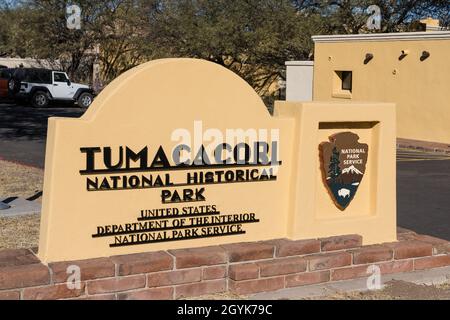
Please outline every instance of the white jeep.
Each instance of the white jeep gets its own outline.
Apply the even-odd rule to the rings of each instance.
[[[25,100],[29,102],[35,107],[43,108],[48,106],[49,102],[54,100],[75,103],[81,108],[88,108],[93,101],[94,97],[94,91],[87,85],[72,83],[65,72],[46,69],[19,68],[15,70],[13,77],[20,88],[19,92],[15,95],[17,100]]]

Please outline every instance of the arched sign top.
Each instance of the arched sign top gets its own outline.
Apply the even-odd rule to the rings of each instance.
[[[198,119],[201,111],[203,115],[207,109],[215,118],[222,117],[241,117],[250,116],[254,119],[268,119],[270,116],[262,100],[248,83],[230,70],[217,64],[205,60],[185,58],[175,58],[173,59],[162,59],[149,62],[129,70],[116,79],[100,93],[96,100],[81,119],[86,120],[103,119],[108,121],[108,117],[116,117],[118,112],[123,117],[139,117],[142,109],[152,108],[153,119],[166,119],[174,115],[189,120]]]

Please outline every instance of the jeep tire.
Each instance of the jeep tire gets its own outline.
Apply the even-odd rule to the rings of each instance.
[[[49,99],[46,92],[42,91],[37,91],[32,95],[31,102],[32,106],[36,108],[43,108],[47,107],[49,103]]]
[[[8,82],[8,89],[10,93],[11,93],[15,92],[16,84],[14,80],[12,79],[11,78]]]
[[[10,79],[8,82],[8,89],[10,94],[15,94],[19,92],[20,88],[20,82],[14,79]]]
[[[94,98],[93,95],[87,92],[83,92],[79,97],[77,101],[79,107],[85,109],[89,107],[92,103]]]

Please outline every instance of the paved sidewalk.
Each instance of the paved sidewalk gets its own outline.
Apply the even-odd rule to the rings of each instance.
[[[450,267],[444,267],[425,271],[388,275],[381,276],[381,284],[384,289],[389,288],[388,292],[378,291],[370,291],[367,287],[367,278],[339,282],[327,284],[320,284],[280,290],[275,292],[255,294],[247,297],[251,300],[280,300],[317,299],[346,299],[342,294],[359,293],[373,294],[380,296],[382,293],[382,298],[413,299],[426,299],[427,297],[422,295],[421,289],[428,291],[429,298],[440,299],[450,299],[450,290],[441,290],[436,286],[450,282]],[[364,295],[355,295],[354,298],[364,298]],[[408,287],[410,292],[405,292],[404,287]],[[436,295],[430,294],[434,290]],[[422,285],[431,286],[426,287]],[[374,296],[371,298],[378,298]]]
[[[418,150],[421,151],[430,152],[445,153],[450,154],[450,146],[449,144],[434,142],[423,141],[417,140],[398,138],[397,141],[397,148],[400,149]]]
[[[397,162],[423,161],[429,161],[436,160],[434,161],[445,160],[450,160],[450,153],[444,153],[425,151],[416,150],[408,149],[397,149]]]

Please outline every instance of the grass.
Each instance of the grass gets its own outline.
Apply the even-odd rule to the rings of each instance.
[[[374,291],[361,291],[337,293],[331,293],[327,295],[308,298],[301,298],[300,300],[450,300],[450,280],[440,285],[420,285],[403,281],[394,280],[387,283],[383,289]],[[235,295],[230,293],[220,293],[222,294],[207,295],[189,299],[187,300],[246,300],[250,297],[246,296]],[[290,297],[290,300],[297,300],[295,297]]]
[[[27,198],[42,190],[43,180],[43,170],[36,168],[21,165],[10,162],[0,160],[0,196],[1,200],[10,197],[20,197]],[[0,249],[11,248],[32,248],[38,246],[40,218],[39,214],[26,216],[9,218],[0,218]]]
[[[15,196],[27,198],[42,190],[43,182],[43,169],[20,165],[15,163],[0,160],[0,197],[11,197]]]
[[[37,247],[39,238],[40,216],[38,215],[30,215],[26,216],[9,218],[0,218],[0,249],[33,248]]]
[[[450,300],[450,281],[440,285],[421,285],[403,281],[394,280],[387,283],[385,287],[381,290],[360,292],[354,292],[337,294],[324,297],[320,297],[320,299],[333,300]]]

